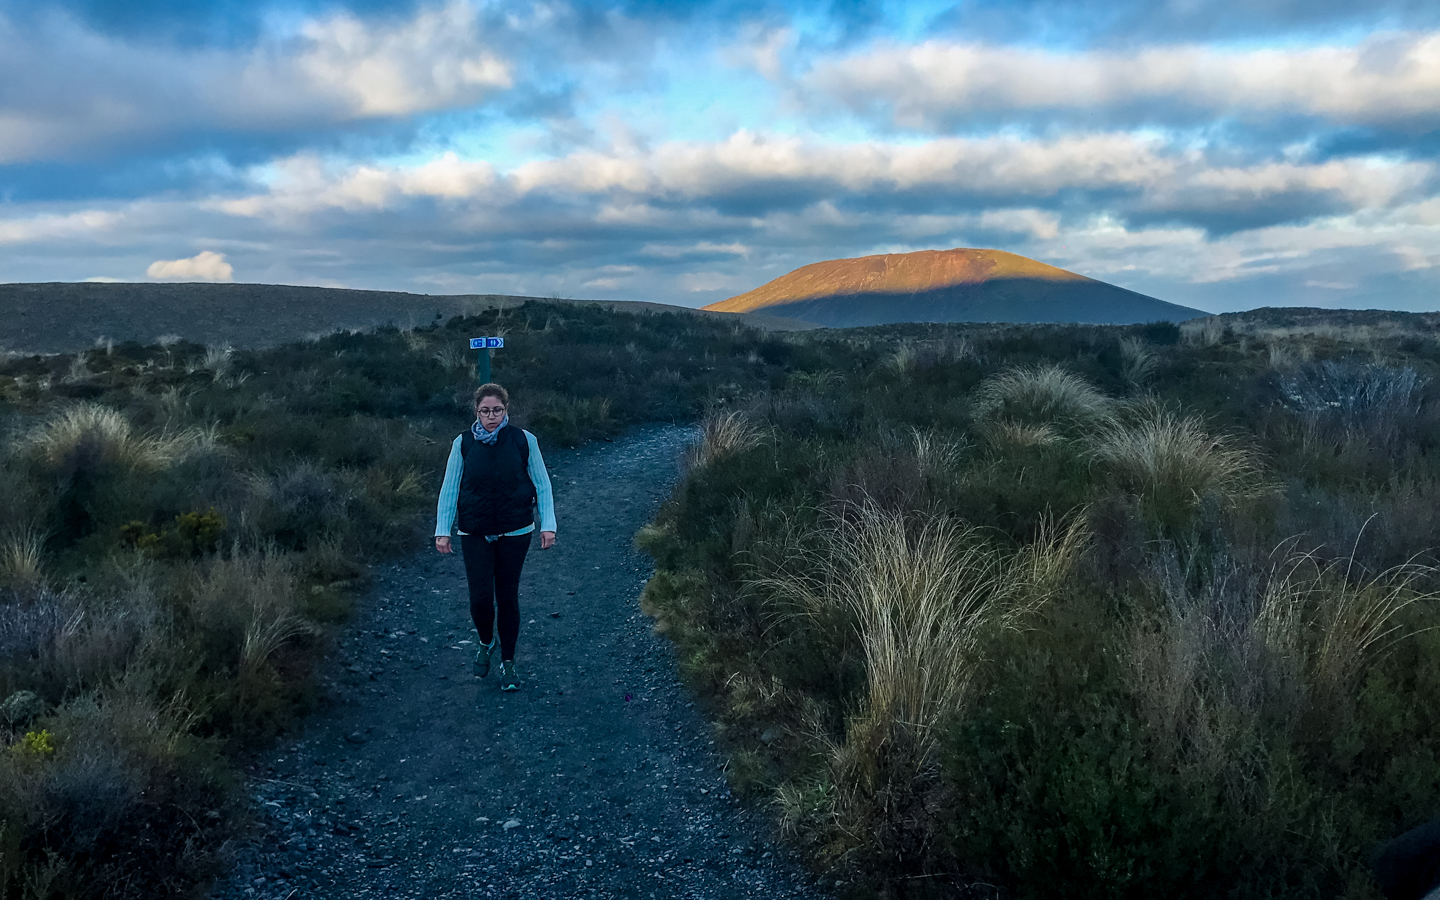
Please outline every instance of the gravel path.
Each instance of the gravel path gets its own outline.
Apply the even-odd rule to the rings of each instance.
[[[251,784],[266,827],[214,893],[214,898],[538,898],[611,897],[661,898],[820,897],[828,895],[776,839],[764,810],[741,805],[727,790],[722,759],[701,716],[679,685],[671,645],[653,634],[635,602],[652,569],[630,541],[673,485],[688,428],[660,426],[636,430],[620,442],[546,453],[556,491],[560,542],[549,552],[532,545],[521,588],[520,692],[502,695],[495,676],[477,680],[470,672],[475,646],[460,559],[429,552],[379,570],[329,669],[331,701],[256,767]]]

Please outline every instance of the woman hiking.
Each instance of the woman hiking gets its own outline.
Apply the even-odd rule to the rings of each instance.
[[[540,547],[547,550],[555,544],[556,532],[552,487],[534,435],[508,423],[508,392],[498,384],[486,383],[474,393],[475,423],[453,441],[437,506],[435,548],[444,555],[452,552],[451,531],[458,528],[469,591],[470,612],[481,643],[475,662],[475,674],[481,677],[488,675],[497,644],[500,652],[500,690],[513,691],[520,687],[514,657],[519,628],[518,590],[522,569],[535,528],[534,509],[538,504],[540,519]]]

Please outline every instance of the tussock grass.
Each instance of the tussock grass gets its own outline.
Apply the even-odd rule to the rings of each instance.
[[[1153,353],[1144,341],[1134,337],[1121,338],[1119,343],[1120,351],[1123,362],[1122,374],[1125,381],[1136,391],[1142,390],[1146,385],[1155,371],[1157,361]]]
[[[1196,347],[1207,348],[1217,345],[1223,338],[1227,329],[1225,322],[1219,318],[1211,316],[1188,320],[1179,325],[1181,339],[1185,344]]]
[[[1228,502],[1261,490],[1261,465],[1254,453],[1238,445],[1236,438],[1211,433],[1198,417],[1186,416],[1155,403],[1146,403],[1130,409],[1127,414],[1104,425],[1093,438],[1090,452],[1095,460],[1105,467],[1125,489],[1161,503],[1174,502],[1191,507],[1208,495]]]
[[[153,471],[165,468],[194,454],[214,447],[217,439],[213,429],[193,428],[177,432],[150,434],[135,428],[127,417],[116,409],[92,403],[83,403],[66,409],[35,429],[19,443],[21,447],[28,447],[50,465],[57,467],[74,463],[79,457],[92,457],[138,471]]]
[[[875,847],[880,833],[894,826],[918,793],[929,787],[938,773],[936,758],[944,726],[964,711],[978,670],[986,658],[986,643],[999,630],[1014,628],[1052,595],[1075,561],[1086,539],[1079,522],[1016,554],[998,550],[974,528],[949,518],[911,518],[866,504],[834,517],[807,549],[796,548],[776,573],[752,582],[822,628],[838,620],[848,623],[864,654],[865,686],[859,706],[846,720],[843,739],[811,728],[830,761],[821,804],[817,806],[814,785],[791,785],[779,794],[783,818],[793,832],[809,826],[828,833],[833,853]]]
[[[1419,588],[1422,583],[1434,583],[1437,568],[1412,563],[1360,580],[1348,562],[1343,572],[1339,561],[1322,564],[1307,556],[1295,560],[1283,586],[1290,596],[1284,606],[1301,608],[1305,614],[1311,638],[1307,669],[1313,699],[1313,711],[1318,715],[1334,712],[1338,704],[1350,699],[1368,667],[1381,655],[1414,632],[1402,620],[1403,612],[1414,603],[1433,603],[1439,595]]]
[[[22,591],[33,590],[43,585],[42,557],[45,535],[36,528],[14,528],[0,540],[0,586]]]
[[[1085,426],[1092,427],[1107,420],[1114,406],[1113,402],[1084,379],[1059,365],[1040,365],[1008,369],[986,379],[975,392],[973,398],[974,415],[980,421],[1008,420],[1028,425]]]
[[[910,433],[918,471],[921,477],[941,477],[954,472],[958,469],[965,445],[935,431],[912,429]]]
[[[985,424],[983,431],[986,440],[992,447],[1001,452],[1012,450],[1052,446],[1063,442],[1065,438],[1052,426],[1047,424],[1029,424],[1008,420],[999,420]]]
[[[1266,571],[1250,571],[1224,560],[1198,590],[1189,587],[1173,556],[1155,568],[1165,601],[1155,620],[1137,629],[1133,649],[1137,693],[1149,725],[1170,757],[1194,765],[1211,777],[1225,777],[1235,783],[1255,781],[1260,757],[1298,739],[1328,741],[1336,739],[1352,721],[1357,690],[1368,670],[1415,630],[1403,617],[1412,604],[1433,604],[1438,595],[1418,589],[1419,582],[1435,577],[1435,569],[1411,564],[1373,576],[1363,576],[1347,561],[1323,561],[1308,553],[1285,549]]]
[[[217,637],[233,648],[235,663],[243,670],[255,670],[284,644],[313,630],[300,611],[300,594],[294,561],[273,551],[217,560],[201,575],[192,595],[193,614]]]
[[[885,361],[886,366],[895,372],[902,375],[910,372],[915,368],[919,355],[914,346],[907,342],[901,344]]]
[[[692,471],[709,466],[728,456],[748,450],[758,445],[763,437],[763,432],[753,424],[746,414],[737,410],[720,410],[709,413],[701,422],[699,436],[686,455],[686,471]]]
[[[475,368],[476,360],[472,352],[468,352],[457,346],[446,344],[433,354],[433,359],[444,369],[448,371],[457,371]]]

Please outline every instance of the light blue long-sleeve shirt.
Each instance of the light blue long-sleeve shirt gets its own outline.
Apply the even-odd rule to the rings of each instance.
[[[463,470],[463,457],[461,453],[462,435],[456,437],[451,448],[437,506],[436,537],[450,536],[455,524],[460,483]],[[552,487],[535,436],[521,429],[529,446],[527,472],[535,488],[540,518],[540,530],[554,532],[556,525]],[[530,533],[536,528],[533,524],[501,536],[512,536]]]

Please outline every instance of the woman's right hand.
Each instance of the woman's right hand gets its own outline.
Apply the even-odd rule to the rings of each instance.
[[[443,554],[448,554],[452,552],[451,538],[448,536],[436,536],[435,540],[435,544],[437,551]]]

